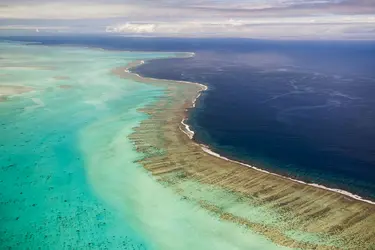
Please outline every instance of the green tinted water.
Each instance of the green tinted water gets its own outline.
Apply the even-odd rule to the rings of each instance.
[[[142,156],[135,151],[127,137],[145,116],[136,109],[155,100],[163,94],[163,89],[122,79],[110,74],[110,70],[134,60],[171,56],[171,54],[151,53],[115,52],[78,48],[34,46],[18,44],[0,43],[0,85],[31,86],[34,91],[9,98],[0,105],[0,248],[27,249],[215,249],[281,249],[271,242],[234,224],[219,220],[197,206],[190,204],[159,184],[139,165],[133,162]]]

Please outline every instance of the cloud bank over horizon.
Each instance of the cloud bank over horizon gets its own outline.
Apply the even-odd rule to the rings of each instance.
[[[130,35],[198,37],[239,37],[262,38],[294,38],[375,39],[375,1],[371,0],[211,0],[192,0],[188,1],[176,0],[121,0],[96,0],[92,1],[78,0],[53,1],[39,0],[3,0],[0,6],[0,32],[14,31],[57,32],[84,33],[99,33],[103,32]]]

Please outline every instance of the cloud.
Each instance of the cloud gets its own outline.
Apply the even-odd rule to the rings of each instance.
[[[63,19],[61,20],[70,19],[84,19],[97,18],[120,17],[128,15],[131,13],[137,12],[137,8],[129,5],[113,4],[105,4],[97,3],[93,4],[83,3],[72,4],[60,3],[42,3],[38,4],[24,5],[14,4],[3,7],[0,8],[0,16],[5,19]]]
[[[106,1],[102,0],[87,1],[77,0],[54,1],[38,0],[33,1],[27,0],[3,0],[0,9],[0,15],[2,18],[43,19],[74,19],[105,18],[122,17],[132,19],[163,19],[174,18],[179,19],[184,18],[209,16],[216,17],[224,13],[224,17],[238,17],[243,15],[248,17],[259,14],[264,15],[277,15],[285,13],[296,15],[307,10],[312,14],[323,13],[337,14],[345,10],[346,14],[371,11],[375,15],[375,1],[371,0],[254,0],[250,1],[242,0],[192,0],[188,1],[178,0],[110,0]]]
[[[53,1],[41,0],[3,0],[0,6],[0,20],[2,29],[16,25],[37,27],[49,26],[69,28],[75,31],[86,32],[114,32],[122,34],[148,34],[168,36],[220,36],[271,37],[318,36],[325,35],[341,37],[348,35],[366,38],[370,37],[369,30],[375,30],[375,1],[371,0],[223,0],[132,0],[96,0],[92,1],[78,0]]]
[[[227,37],[231,36],[236,37],[276,38],[350,38],[374,39],[375,35],[371,32],[375,29],[375,18],[369,17],[344,17],[339,18],[331,17],[316,17],[314,18],[308,17],[286,18],[282,20],[278,18],[269,18],[242,20],[237,20],[231,19],[224,21],[209,21],[205,20],[199,21],[183,21],[170,23],[168,22],[142,23],[127,23],[107,27],[106,32],[116,33],[128,35],[140,34],[144,34],[152,36],[174,36],[197,37]]]
[[[151,33],[155,32],[155,28],[158,26],[155,24],[138,24],[130,23],[126,23],[122,25],[112,26],[107,26],[106,28],[106,32],[120,32],[139,33]]]

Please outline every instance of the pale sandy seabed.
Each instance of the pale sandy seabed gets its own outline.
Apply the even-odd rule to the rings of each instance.
[[[116,52],[67,47],[28,46],[15,44],[0,44],[2,57],[19,64],[31,64],[34,69],[18,69],[0,68],[0,74],[12,89],[20,85],[35,90],[0,103],[1,132],[0,141],[0,221],[0,248],[26,249],[105,249],[283,249],[293,248],[316,249],[370,249],[374,244],[374,206],[339,193],[303,184],[216,157],[192,141],[184,132],[188,132],[182,122],[186,117],[186,110],[196,104],[198,94],[206,86],[192,83],[143,78],[129,72],[129,68],[137,66],[141,61],[176,56],[191,56],[191,54]],[[51,70],[44,70],[41,65],[50,65]]]
[[[32,91],[33,89],[29,87],[21,86],[2,85],[1,85],[0,86],[0,97],[2,97],[16,95]]]

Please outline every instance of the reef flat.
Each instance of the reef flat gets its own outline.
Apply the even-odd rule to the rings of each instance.
[[[113,70],[112,73],[124,78],[165,88],[164,95],[156,102],[138,110],[148,115],[148,119],[142,121],[129,137],[138,151],[143,153],[144,157],[138,161],[161,183],[165,186],[172,189],[184,199],[205,209],[222,220],[231,221],[262,234],[278,244],[285,246],[306,249],[372,249],[375,245],[375,206],[370,202],[360,200],[356,197],[300,182],[252,168],[239,163],[217,157],[213,152],[191,140],[193,133],[184,122],[187,118],[188,110],[195,106],[195,102],[200,93],[205,90],[205,86],[196,83],[180,82],[143,77],[129,72],[133,68],[145,62],[139,61]]]

